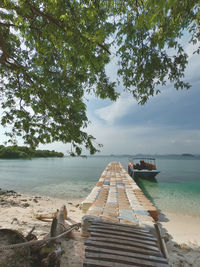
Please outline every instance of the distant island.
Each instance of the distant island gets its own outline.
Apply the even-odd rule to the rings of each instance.
[[[200,158],[200,154],[182,153],[184,154],[141,154],[141,153],[139,154],[109,154],[89,155],[85,155],[88,157],[124,157],[128,159],[131,158],[135,157],[142,158],[149,158],[147,157],[154,158],[177,158],[181,159],[183,157],[188,157],[198,159]]]
[[[7,146],[0,145],[0,159],[14,159],[33,158],[38,158],[43,157],[41,158],[52,157],[62,157],[65,155],[61,152],[57,152],[53,150],[52,151],[48,150],[30,150],[28,147],[24,146]]]

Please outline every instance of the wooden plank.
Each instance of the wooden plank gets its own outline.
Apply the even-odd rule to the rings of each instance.
[[[134,226],[119,223],[105,222],[97,222],[93,221],[91,225],[105,225],[109,226],[109,225],[111,226],[123,228],[125,227],[125,228],[133,230],[138,230],[145,233],[149,233],[150,232],[146,229],[145,228],[133,225]]]
[[[137,227],[136,225],[130,225],[119,223],[112,223],[108,222],[110,223],[105,222],[103,223],[98,222],[94,223],[93,225],[93,223],[90,225],[99,226],[110,227],[110,228],[112,227],[116,229],[116,228],[119,229],[126,229],[130,231],[138,231],[144,233],[149,234],[149,230],[146,229],[141,227]]]
[[[151,233],[145,233],[141,232],[138,230],[131,230],[124,227],[123,228],[115,226],[106,226],[100,225],[96,226],[90,225],[90,228],[93,229],[98,229],[113,230],[122,232],[131,233],[138,234],[138,235],[147,237],[154,238],[156,240]]]
[[[160,229],[158,224],[155,224],[154,226],[156,230],[158,236],[158,240],[160,244],[160,247],[162,252],[165,257],[165,258],[169,258],[168,252],[167,249],[164,238],[162,237]]]
[[[113,230],[107,229],[109,230],[103,229],[94,229],[90,227],[88,229],[89,232],[95,232],[104,234],[105,233],[112,234],[120,236],[124,236],[136,238],[141,240],[154,241],[158,241],[154,238],[146,237],[138,234],[132,233],[134,234],[123,232],[119,232],[112,229]]]
[[[117,229],[113,229],[95,228],[90,226],[88,229],[89,232],[95,232],[108,233],[121,236],[124,236],[136,238],[144,240],[147,240],[157,243],[157,239],[152,236],[145,236],[139,233],[135,233],[135,232],[132,233],[121,231]]]
[[[140,266],[153,267],[169,267],[169,265],[164,263],[159,263],[146,260],[133,258],[131,257],[124,256],[112,254],[98,253],[89,253],[87,251],[85,255],[87,259],[101,260],[113,262],[125,264],[132,265]]]
[[[83,263],[83,267],[96,267],[94,266],[99,267],[126,267],[129,265],[125,264],[117,263],[97,260],[89,259],[84,259]],[[133,266],[132,264],[131,266]]]
[[[113,243],[123,245],[134,246],[139,248],[146,249],[154,251],[160,251],[157,246],[153,246],[145,244],[135,241],[121,240],[122,239],[112,238],[108,238],[103,236],[101,237],[90,237],[89,240],[93,241],[97,241]]]
[[[86,252],[93,252],[100,253],[113,254],[125,256],[138,258],[139,259],[143,259],[151,261],[154,261],[159,263],[163,263],[167,264],[168,262],[166,258],[162,257],[158,257],[149,255],[145,255],[140,253],[127,252],[123,251],[108,249],[100,248],[98,247],[86,246],[85,249]]]
[[[91,223],[90,227],[96,229],[107,229],[124,232],[128,233],[132,233],[142,235],[148,237],[155,238],[150,232],[146,233],[138,230],[136,229],[129,229],[125,227],[112,226],[96,225],[92,225]]]
[[[112,249],[124,251],[129,252],[141,253],[147,255],[162,256],[161,252],[159,251],[154,251],[146,249],[144,249],[132,246],[117,244],[105,242],[97,241],[93,241],[89,239],[85,241],[85,245],[87,246],[100,247],[108,249]]]
[[[102,236],[102,233],[92,232],[90,233],[91,237],[100,237],[104,236],[102,237],[112,238],[116,238],[121,240],[132,241],[140,242],[140,243],[149,245],[156,246],[157,248],[157,243],[153,241],[143,240],[137,238],[133,238],[129,236],[123,236],[119,235],[121,236],[114,234],[110,234],[104,233]]]

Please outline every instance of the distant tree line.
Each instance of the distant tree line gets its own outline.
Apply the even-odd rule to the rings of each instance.
[[[53,150],[54,151],[46,150],[31,150],[30,148],[23,146],[8,146],[6,147],[2,145],[0,145],[0,158],[3,159],[13,159],[24,158],[49,157],[62,157],[65,155],[61,152],[57,152]]]

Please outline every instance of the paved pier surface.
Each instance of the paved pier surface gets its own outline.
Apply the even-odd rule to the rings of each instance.
[[[94,215],[99,217],[103,220],[111,222],[122,223],[134,225],[135,223],[144,224],[152,224],[158,217],[158,211],[153,205],[145,196],[141,190],[134,181],[129,175],[119,162],[112,162],[105,169],[96,185],[91,192],[87,198],[83,201],[82,206],[82,210],[89,215]]]
[[[167,253],[163,244],[163,240],[160,238],[158,226],[154,227],[155,222],[158,217],[158,211],[153,205],[145,196],[141,190],[119,162],[112,162],[105,169],[96,185],[82,204],[83,212],[89,216],[84,216],[82,231],[86,233],[89,237],[85,243],[85,253],[84,266],[88,267],[95,266],[121,267],[132,266],[146,266],[165,267],[169,266],[166,257]]]

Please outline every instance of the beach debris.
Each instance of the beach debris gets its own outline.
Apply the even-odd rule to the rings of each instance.
[[[1,229],[0,236],[0,266],[3,267],[45,267],[59,267],[60,265],[61,257],[63,253],[62,244],[63,240],[65,242],[73,237],[72,231],[80,228],[81,224],[79,223],[71,224],[75,222],[72,220],[67,221],[68,216],[67,210],[65,205],[64,205],[52,215],[38,215],[37,218],[41,219],[46,218],[51,219],[51,225],[49,233],[43,237],[43,239],[38,240],[36,235],[33,234],[35,226],[32,228],[26,236],[24,236],[16,230],[5,229]],[[20,224],[17,218],[13,218],[12,223]],[[5,231],[6,235],[1,233]]]
[[[158,223],[155,223],[154,225],[158,239],[158,241],[160,249],[162,252],[165,258],[169,259],[169,256],[165,241],[164,236],[163,234],[162,236],[162,232]]]
[[[36,219],[44,221],[51,222],[54,218],[58,216],[59,209],[58,211],[58,208],[56,212],[49,215],[47,214],[36,214]]]
[[[27,199],[21,199],[22,202],[27,202]]]
[[[0,266],[3,267],[22,267],[22,266],[26,267],[30,267],[30,248],[28,247],[21,247],[17,249],[7,250],[6,249],[0,252]],[[22,234],[15,230],[7,229],[0,229],[0,246],[7,246],[14,243],[20,243],[20,244],[27,241],[25,237]]]
[[[76,224],[78,223],[69,217],[66,217],[68,218],[64,220],[66,221],[68,225]]]
[[[60,239],[66,236],[70,237],[69,236],[70,232],[77,229],[82,225],[76,224],[71,226],[66,230],[60,234],[54,237],[51,236],[41,240],[33,240],[29,241],[18,232],[13,230],[7,229],[1,229],[0,232],[0,266],[3,267],[33,267],[37,266],[44,267],[60,267],[60,260],[63,252],[61,247],[61,243]],[[14,239],[12,235],[11,239],[8,234],[5,238],[3,234],[2,235],[2,231],[10,233],[13,235],[17,236],[19,240]],[[30,238],[34,229],[34,227],[29,233],[27,237]]]
[[[13,195],[16,196],[14,195],[18,196],[18,194],[13,190],[4,190],[0,188],[0,195],[4,195],[11,196]]]
[[[12,222],[11,223],[11,224],[15,223],[20,224],[17,218],[13,218]]]
[[[68,216],[67,210],[65,205],[63,205],[60,210],[61,211],[57,210],[56,213],[53,213],[49,215],[47,214],[36,214],[36,219],[46,222],[52,222],[54,218],[59,216],[63,216],[64,220],[67,224],[68,225],[76,224],[77,222],[72,219]],[[69,210],[73,212],[75,211],[73,210]]]
[[[65,205],[63,205],[60,210],[56,212],[52,221],[50,233],[50,238],[55,238],[59,236],[62,236],[63,232],[68,238],[73,238],[72,230],[76,228],[76,229],[80,227],[80,224],[69,225],[66,223],[67,215],[67,210]],[[49,267],[59,267],[60,263],[61,257],[63,253],[61,245],[61,241],[56,239],[53,243],[51,242],[48,244],[50,245],[45,247],[40,254],[45,255],[46,251],[48,251],[48,254],[42,260],[42,266]]]
[[[58,262],[58,258],[60,258],[62,254],[62,250],[61,247],[58,248],[48,254],[48,256],[42,260],[42,265],[46,267],[46,266],[51,267],[57,267],[57,266],[59,267],[60,265],[60,259]]]
[[[35,225],[27,235],[26,238],[27,241],[36,240],[37,240],[37,237],[33,234],[32,234],[35,229]]]
[[[29,203],[25,203],[21,205],[23,206],[22,207],[26,208],[30,206],[30,204]]]
[[[98,217],[93,215],[86,215],[82,217],[81,228],[81,233],[82,237],[88,237],[90,236],[90,232],[89,234],[88,229],[93,222],[99,222],[103,221]]]

